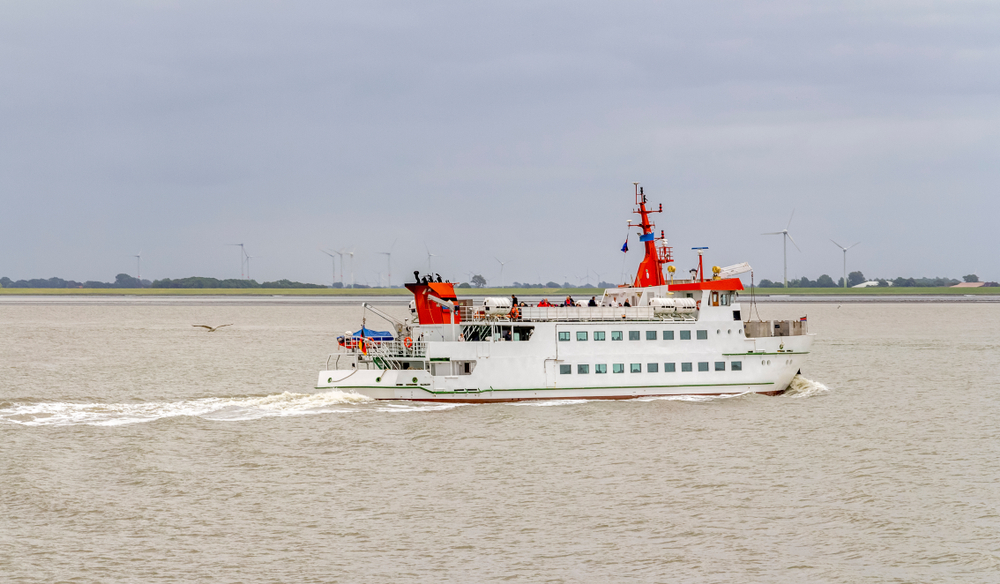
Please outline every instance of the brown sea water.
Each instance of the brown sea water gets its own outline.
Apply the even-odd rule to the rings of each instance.
[[[62,581],[371,582],[998,582],[1000,574],[1000,304],[768,304],[758,307],[763,318],[807,315],[816,340],[799,390],[783,396],[447,406],[370,401],[343,394],[311,394],[337,333],[358,328],[361,310],[348,303],[114,302],[4,302],[0,304],[0,580],[10,582]],[[229,323],[234,325],[211,334],[190,325]],[[404,305],[385,308],[401,316]],[[371,314],[369,327],[384,328]]]

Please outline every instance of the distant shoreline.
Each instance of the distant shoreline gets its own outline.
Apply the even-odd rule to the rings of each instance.
[[[0,289],[0,305],[33,304],[121,304],[144,305],[171,304],[250,304],[355,305],[365,301],[382,304],[407,304],[412,295],[404,289],[146,289],[27,289]],[[763,304],[791,303],[795,304],[812,303],[860,304],[865,303],[1000,303],[1000,288],[958,289],[939,288],[881,289],[874,293],[870,289],[812,289],[808,291],[792,289],[763,293],[756,289],[752,297],[748,290],[740,294],[739,301],[746,306],[753,300]],[[473,298],[477,303],[487,296],[518,296],[520,300],[535,304],[543,298],[560,301],[569,294],[579,301],[601,295],[604,289],[496,289],[457,289],[458,297]]]
[[[0,296],[227,296],[366,297],[396,296],[409,297],[411,293],[404,288],[279,288],[274,289],[256,288],[21,288],[0,288]],[[941,287],[937,288],[872,287],[868,288],[800,288],[794,289],[756,288],[753,295],[761,299],[777,297],[783,298],[834,297],[843,298],[858,297],[875,298],[882,297],[939,296],[943,297],[1000,296],[1000,288],[961,288]],[[603,294],[603,288],[455,288],[459,297],[510,296],[560,298],[566,295],[577,296],[594,296]],[[739,294],[744,302],[751,294],[748,288]]]

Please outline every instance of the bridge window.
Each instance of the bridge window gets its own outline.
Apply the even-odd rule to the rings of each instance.
[[[724,362],[715,362],[714,365],[714,370],[717,371],[725,371],[726,369],[726,363]]]
[[[595,341],[604,341],[605,339],[605,332],[603,331],[594,331],[593,336]]]
[[[580,374],[589,374],[589,364],[581,364],[577,365],[577,373]]]
[[[663,340],[674,340],[674,331],[670,330],[672,331],[663,331],[662,336]]]
[[[740,361],[735,361],[731,362],[731,370],[734,371],[741,371],[742,369],[742,362]]]
[[[691,331],[689,330],[684,330],[680,331],[680,340],[691,340]]]
[[[691,372],[692,370],[692,363],[688,362],[684,362],[681,364],[682,368],[682,372]]]
[[[657,373],[658,371],[658,363],[647,363],[647,372],[650,373]]]
[[[572,372],[572,366],[568,364],[560,364],[560,374],[564,375],[573,373]]]
[[[706,330],[698,330],[697,333],[697,339],[700,340],[707,340],[708,338],[708,331]]]
[[[619,341],[623,340],[623,332],[621,331],[612,331],[611,334],[611,340],[614,341]]]
[[[698,368],[699,372],[707,372],[709,369],[709,363],[707,362],[699,362],[698,364]]]
[[[624,364],[620,363],[617,363],[613,364],[613,373],[624,373]]]
[[[577,331],[576,334],[576,340],[579,341],[587,341],[588,339],[588,332],[586,331]]]
[[[672,373],[676,371],[675,364],[675,363],[670,362],[672,363],[664,363],[664,372]]]
[[[634,363],[630,364],[630,372],[633,373],[641,373],[642,369],[642,367],[640,363]]]
[[[640,340],[640,332],[638,331],[629,331],[629,337],[630,341],[636,341]]]
[[[570,332],[566,331],[561,331],[558,333],[558,337],[559,341],[570,341]]]
[[[646,331],[646,340],[657,340],[657,332],[652,330],[648,331]]]
[[[595,367],[595,374],[606,374],[607,372],[607,365],[605,364],[596,364]]]

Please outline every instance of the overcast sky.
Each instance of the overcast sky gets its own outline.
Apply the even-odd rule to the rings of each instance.
[[[963,276],[1000,280],[1000,238],[996,233],[1000,171],[1000,4],[991,1],[691,2],[54,2],[0,1],[0,277],[113,280],[120,271],[134,274],[141,249],[143,278],[240,277],[239,250],[225,244],[246,243],[254,278],[331,283],[331,261],[318,248],[354,248],[356,282],[374,284],[386,278],[386,255],[391,245],[393,285],[428,267],[425,245],[435,254],[434,270],[453,280],[467,280],[472,271],[500,284],[500,259],[506,261],[503,281],[620,281],[635,180],[665,212],[655,219],[675,247],[680,272],[697,264],[691,246],[708,246],[707,264],[752,263],[756,278],[782,279],[782,238],[760,234],[789,227],[802,252],[789,245],[789,277],[841,276],[842,254],[829,239],[850,246],[847,268],[875,277]],[[633,275],[642,253],[633,229],[624,270]]]

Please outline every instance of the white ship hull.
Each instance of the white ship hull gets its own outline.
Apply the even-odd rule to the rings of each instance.
[[[553,399],[626,399],[651,396],[740,394],[749,392],[773,395],[784,392],[804,363],[812,343],[813,335],[747,338],[742,321],[706,320],[693,321],[549,322],[498,323],[501,334],[504,326],[534,329],[528,341],[507,341],[502,334],[480,342],[428,341],[422,369],[364,368],[365,363],[352,361],[344,368],[320,371],[316,387],[318,391],[338,390],[357,393],[381,400],[409,400],[451,402],[496,402]],[[731,310],[714,310],[722,315],[732,315]],[[714,311],[702,309],[703,319]],[[595,340],[595,333],[603,333],[603,340]],[[465,363],[472,364],[471,371],[465,372]],[[559,332],[570,339],[561,342]]]

